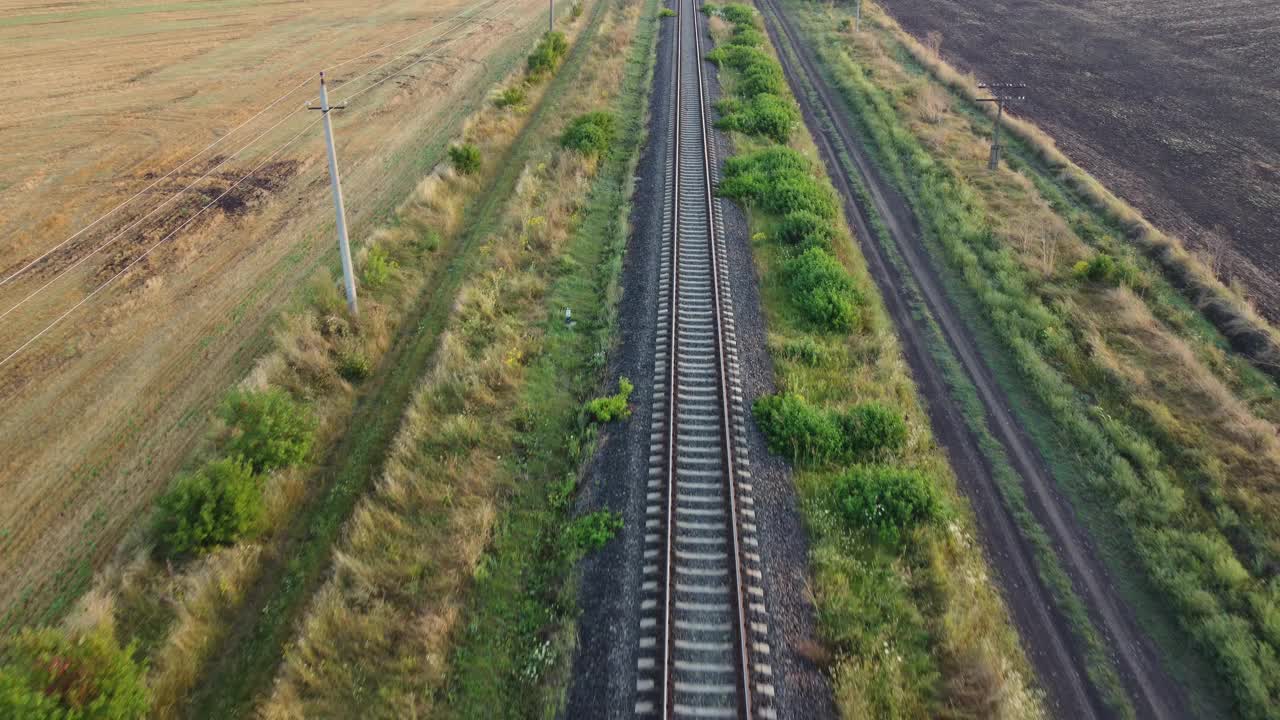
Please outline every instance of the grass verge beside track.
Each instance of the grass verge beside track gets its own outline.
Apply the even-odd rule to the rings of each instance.
[[[314,601],[264,715],[511,716],[550,716],[561,703],[572,647],[573,606],[570,576],[575,559],[608,536],[609,516],[569,517],[579,461],[589,453],[594,430],[580,408],[597,385],[612,335],[627,203],[643,127],[656,25],[655,2],[641,6],[609,2],[598,31],[561,70],[560,79],[573,88],[557,96],[560,115],[531,134],[527,150],[512,167],[520,178],[508,203],[492,208],[490,224],[481,235],[477,272],[463,283],[431,371],[418,387],[377,492],[358,506],[338,553],[336,573]],[[584,156],[558,145],[558,132],[577,113],[604,109],[615,115],[616,138],[604,156]],[[574,325],[563,322],[564,308],[573,309]]]
[[[905,420],[905,436],[898,447],[861,454],[853,461],[824,459],[800,451],[794,475],[803,514],[810,533],[815,595],[824,647],[811,651],[828,665],[841,715],[849,718],[934,716],[948,712],[984,717],[1039,717],[1044,711],[1028,665],[974,535],[972,517],[944,455],[934,439],[893,330],[861,256],[842,221],[827,243],[806,241],[829,249],[853,280],[856,315],[852,332],[825,330],[795,286],[796,251],[781,238],[786,224],[781,214],[767,211],[767,202],[752,202],[749,215],[755,233],[752,240],[779,391],[797,396],[818,415],[839,415],[879,406]],[[945,508],[939,521],[903,529],[901,545],[843,518],[842,501],[835,493],[845,475],[881,467],[925,478]],[[720,109],[749,113],[730,122],[735,126],[762,127],[762,133],[732,135],[741,156],[778,146],[763,137],[778,135],[775,125],[751,118],[751,108],[766,109],[773,101],[757,102],[747,95],[762,84],[763,70],[735,71],[722,68],[721,77],[733,101]],[[789,131],[789,145],[807,159],[822,196],[835,199],[804,125]],[[721,20],[714,23],[720,48],[734,41],[750,45],[754,36],[740,29],[752,19],[730,32]],[[784,83],[769,90],[793,103]],[[718,15],[742,17],[741,11],[719,11]],[[762,37],[755,44],[767,48]]]
[[[987,123],[962,94],[951,94],[922,68],[898,27],[869,5],[862,33],[841,32],[845,11],[789,2],[839,88],[885,176],[907,197],[921,220],[927,246],[957,307],[961,308],[999,382],[1098,546],[1120,591],[1183,685],[1190,686],[1197,716],[1220,713],[1223,688],[1241,717],[1275,717],[1280,639],[1280,587],[1271,568],[1280,536],[1275,510],[1280,463],[1276,442],[1277,390],[1271,381],[1230,350],[1228,341],[1174,290],[1164,267],[1124,242],[1124,227],[1081,199],[1072,182],[1047,171],[1033,150],[1014,142],[1010,166],[990,174],[984,167]],[[1192,638],[1197,658],[1184,650],[1186,636]]]

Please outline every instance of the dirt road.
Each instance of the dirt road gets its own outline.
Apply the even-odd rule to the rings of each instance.
[[[1162,670],[1151,646],[1112,587],[1105,570],[1065,501],[1054,490],[1053,481],[1028,438],[1021,432],[1000,389],[979,354],[967,328],[942,291],[941,284],[921,242],[919,226],[904,199],[882,179],[858,140],[849,116],[820,71],[811,45],[804,41],[776,3],[761,2],[771,37],[779,49],[786,74],[843,201],[870,267],[896,325],[914,375],[927,401],[934,431],[946,449],[978,517],[986,549],[1004,584],[1004,594],[1057,715],[1069,718],[1108,717],[1113,714],[1086,678],[1083,651],[1039,576],[1032,546],[1021,534],[996,485],[976,438],[968,429],[962,409],[949,390],[944,373],[929,349],[927,320],[915,315],[912,298],[915,293],[937,324],[948,347],[975,388],[986,412],[986,422],[1020,477],[1034,515],[1048,533],[1092,619],[1106,637],[1136,709],[1141,717],[1178,718],[1185,715],[1179,689]],[[909,275],[899,273],[869,229],[873,213],[882,219]],[[858,182],[867,188],[873,208],[862,207],[854,190]],[[851,164],[840,163],[842,153]]]

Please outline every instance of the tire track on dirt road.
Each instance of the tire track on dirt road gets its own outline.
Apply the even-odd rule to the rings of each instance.
[[[952,395],[940,363],[930,353],[928,320],[915,315],[910,298],[917,293],[981,400],[989,429],[999,441],[1022,482],[1032,513],[1047,532],[1093,622],[1102,630],[1138,715],[1163,719],[1187,717],[1181,691],[1162,668],[1152,646],[1110,582],[1105,569],[1065,501],[1055,492],[1052,478],[1008,407],[1008,403],[956,310],[952,307],[928,258],[915,217],[905,200],[879,176],[818,67],[811,45],[805,44],[772,0],[760,0],[766,25],[823,159],[843,199],[846,210],[900,337],[917,383],[928,400],[930,419],[978,516],[985,547],[1004,583],[1004,594],[1056,714],[1070,718],[1107,717],[1115,714],[1088,679],[1083,648],[1038,572],[1032,544],[1019,531],[1012,511],[1004,503],[977,438],[967,427],[962,407]],[[891,266],[868,224],[878,214],[911,276]],[[842,152],[851,159],[875,211],[857,201],[856,183],[839,159]]]

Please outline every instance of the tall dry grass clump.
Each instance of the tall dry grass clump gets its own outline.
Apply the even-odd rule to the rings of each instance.
[[[273,349],[257,360],[240,387],[261,391],[277,388],[306,403],[318,421],[315,445],[329,448],[344,431],[362,383],[388,349],[411,302],[443,264],[462,228],[463,207],[492,173],[489,168],[477,175],[461,176],[444,163],[433,170],[396,209],[396,222],[354,240],[355,264],[361,279],[361,318],[348,315],[338,278],[324,268],[311,278],[304,307],[283,317],[273,333]],[[228,625],[261,572],[263,558],[276,551],[281,532],[317,490],[315,464],[274,471],[263,479],[263,531],[257,541],[214,550],[187,565],[171,566],[149,558],[148,538],[139,534],[122,546],[115,567],[95,578],[95,590],[117,598],[116,613],[126,631],[159,635],[155,642],[146,646],[155,663],[147,680],[156,697],[155,712],[159,718],[175,715],[204,669],[205,662],[228,633]],[[500,157],[527,121],[523,105],[481,112],[466,122],[463,139],[479,146],[485,157]],[[523,96],[537,103],[545,88],[529,85]],[[215,423],[211,435],[224,431]]]
[[[528,364],[540,354],[548,309],[544,302],[596,170],[598,158],[559,148],[559,127],[539,128],[538,146],[516,180],[514,195],[503,205],[500,226],[480,245],[481,265],[461,287],[436,354],[404,418],[376,491],[361,502],[348,524],[336,554],[334,574],[309,607],[301,632],[289,649],[271,695],[259,710],[265,718],[365,715],[425,718],[444,711],[437,703],[448,680],[450,655],[471,587],[513,484],[520,481],[518,470],[506,461],[515,451],[520,396]],[[619,69],[638,14],[639,5],[607,15],[570,91],[559,99],[558,127],[580,112],[597,107],[618,92]],[[468,132],[479,134],[502,133],[502,126],[478,121]]]

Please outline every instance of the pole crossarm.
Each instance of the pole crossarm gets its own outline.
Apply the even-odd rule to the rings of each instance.
[[[323,124],[331,182],[331,188],[335,210],[340,259],[344,278],[344,284],[349,311],[354,316],[358,316],[358,307],[356,286],[350,251],[344,204],[332,128],[329,117],[329,111],[342,108],[346,105],[329,105],[324,72],[320,72],[320,107],[308,107],[322,112]]]
[[[978,83],[978,88],[989,91],[990,97],[976,98],[977,102],[992,102],[996,104],[997,112],[994,120],[992,142],[988,165],[988,170],[994,170],[998,167],[1000,151],[999,133],[1005,103],[1024,101],[1027,97],[1019,92],[1027,88],[1026,83],[1016,82],[999,82],[987,83]]]

